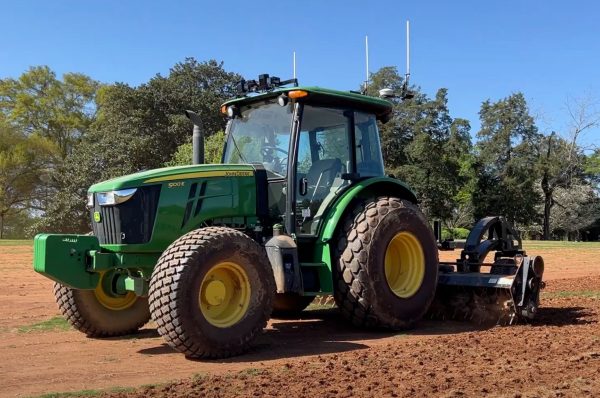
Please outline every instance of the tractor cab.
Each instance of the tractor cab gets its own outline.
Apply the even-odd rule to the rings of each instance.
[[[295,87],[291,88],[279,88],[254,96],[248,96],[225,103],[221,110],[230,117],[226,132],[227,136],[222,162],[226,164],[250,164],[266,170],[268,189],[269,216],[275,222],[284,222],[287,232],[302,236],[316,236],[324,213],[335,198],[354,183],[367,178],[385,176],[377,123],[377,119],[384,119],[391,111],[391,104],[386,101],[349,92],[344,92],[313,87]]]

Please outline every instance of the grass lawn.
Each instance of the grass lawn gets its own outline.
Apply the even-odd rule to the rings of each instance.
[[[523,241],[523,246],[527,249],[562,249],[566,248],[573,249],[600,249],[600,242],[582,242],[560,241],[546,241],[532,240]]]
[[[50,331],[63,331],[71,329],[71,327],[67,321],[61,316],[56,316],[50,319],[29,325],[19,327],[18,330],[21,333],[39,332]]]
[[[1,239],[0,239],[0,246],[32,246],[33,244],[33,240],[24,239],[24,240]]]

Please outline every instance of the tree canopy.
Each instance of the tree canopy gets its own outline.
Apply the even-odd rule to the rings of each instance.
[[[474,198],[474,209],[476,218],[492,215],[505,215],[511,222],[527,223],[538,217],[539,192],[535,189],[536,176],[534,172],[537,156],[537,149],[541,136],[529,111],[525,98],[522,93],[516,93],[494,103],[488,100],[483,102],[480,113],[481,128],[477,135],[479,139],[476,147],[477,153],[477,168],[479,179]]]
[[[96,99],[97,115],[88,132],[62,165],[57,182],[60,187],[45,215],[34,227],[38,230],[53,230],[63,232],[88,229],[89,219],[83,199],[89,186],[96,182],[137,171],[161,167],[172,159],[180,146],[191,141],[191,124],[183,112],[187,109],[192,109],[202,115],[206,137],[225,128],[225,118],[219,111],[220,104],[233,96],[233,87],[240,78],[237,74],[225,71],[222,63],[212,60],[200,63],[191,57],[171,68],[168,76],[157,75],[147,83],[134,87],[120,83],[100,87]]]
[[[44,193],[40,191],[44,181],[48,178],[49,166],[59,150],[52,141],[35,133],[28,136],[24,134],[5,122],[0,121],[0,239],[4,236],[5,222],[8,218],[23,214],[28,210],[35,209],[36,200]]]
[[[204,122],[206,160],[219,163],[224,137],[225,119],[218,106],[235,95],[234,88],[241,75],[224,69],[223,63],[213,60],[201,62],[188,58],[173,66],[165,77],[159,74],[136,87],[123,83],[101,84],[80,73],[66,73],[60,78],[47,66],[32,67],[16,79],[0,79],[0,233],[21,234],[28,225],[30,234],[41,231],[89,232],[89,215],[85,205],[86,189],[95,182],[146,169],[191,163],[191,123],[183,114],[187,108],[199,113]],[[600,113],[593,112],[589,101],[573,102],[568,110],[573,123],[566,130],[544,134],[539,131],[523,93],[515,92],[501,99],[483,101],[479,112],[481,128],[472,133],[470,121],[452,115],[448,103],[449,90],[440,87],[431,98],[417,86],[411,86],[412,99],[392,98],[392,118],[385,124],[379,123],[381,147],[387,173],[405,181],[416,191],[421,207],[429,219],[440,219],[449,231],[464,232],[477,218],[488,215],[504,215],[523,231],[537,234],[545,239],[570,237],[574,238],[600,218],[600,149],[580,147],[578,140],[583,132],[600,124]],[[389,88],[400,93],[405,82],[395,67],[387,66],[371,74],[367,95],[377,96],[380,89]]]
[[[457,205],[459,191],[465,183],[465,175],[461,173],[462,163],[466,161],[471,147],[470,126],[465,119],[453,119],[449,113],[446,89],[439,89],[434,99],[430,99],[417,87],[412,87],[413,99],[403,101],[397,99],[393,101],[394,108],[392,120],[380,127],[382,150],[387,170],[408,183],[416,192],[422,208],[430,218],[449,219]],[[367,92],[373,95],[383,88],[391,88],[396,92],[400,92],[404,80],[393,67],[386,67],[371,75],[371,84]]]
[[[76,73],[67,73],[63,75],[62,81],[56,78],[56,74],[46,66],[40,66],[31,68],[17,79],[0,79],[0,112],[4,115],[6,122],[13,126],[25,135],[36,135],[47,138],[56,144],[62,158],[66,158],[71,152],[73,148],[85,134],[94,120],[95,114],[94,100],[99,83],[82,74]]]

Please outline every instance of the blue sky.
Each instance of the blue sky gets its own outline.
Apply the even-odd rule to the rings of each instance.
[[[568,119],[565,103],[567,99],[587,96],[600,100],[600,3],[593,1],[418,1],[287,1],[129,1],[115,0],[93,1],[66,1],[0,0],[3,17],[0,26],[0,78],[16,77],[32,65],[48,65],[59,74],[72,71],[81,72],[103,82],[125,82],[135,85],[145,82],[157,73],[166,74],[172,65],[188,56],[201,60],[214,59],[225,61],[225,68],[251,78],[265,72],[285,78],[292,76],[292,52],[296,50],[298,76],[301,83],[341,89],[356,89],[364,79],[364,35],[369,36],[371,70],[388,65],[396,65],[404,73],[405,19],[411,20],[412,81],[432,97],[440,86],[449,88],[449,103],[452,116],[470,119],[476,132],[479,125],[477,114],[482,100],[502,98],[521,90],[528,100],[533,114],[541,115],[539,125],[542,130],[552,129],[565,132]],[[600,143],[600,128],[587,133],[584,138],[586,144]]]

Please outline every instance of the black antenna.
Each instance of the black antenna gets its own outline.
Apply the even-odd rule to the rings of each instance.
[[[369,82],[369,55],[368,40],[368,36],[365,36],[365,51],[366,71],[366,80],[365,80],[362,92],[363,95],[366,95],[367,93]]]

